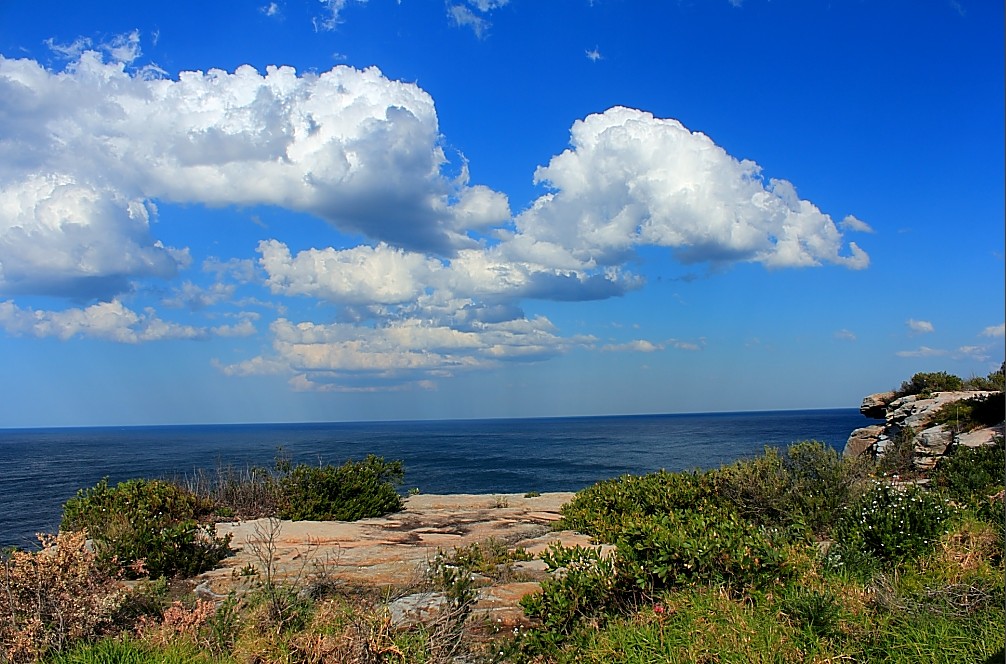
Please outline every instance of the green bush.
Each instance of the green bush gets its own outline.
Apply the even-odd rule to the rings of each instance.
[[[994,393],[949,403],[943,406],[933,416],[930,424],[944,424],[958,432],[975,430],[980,428],[993,426],[1003,421],[1006,410],[1006,399],[1003,392]]]
[[[802,525],[819,535],[825,535],[840,510],[863,491],[870,465],[865,459],[846,459],[834,449],[814,440],[791,445],[784,452],[768,446],[760,457],[725,466],[713,474],[713,481],[717,495],[728,501],[740,514],[761,524],[784,527]]]
[[[707,472],[688,472],[672,473],[663,470],[642,476],[625,475],[618,478],[602,481],[577,493],[573,500],[561,508],[561,527],[580,531],[605,542],[613,543],[624,528],[624,524],[639,518],[665,514],[675,509],[690,509],[701,503],[712,501],[715,497],[712,475]]]
[[[546,632],[561,635],[569,634],[581,620],[603,615],[617,598],[616,588],[617,578],[612,558],[601,555],[601,549],[577,546],[569,547],[554,544],[541,557],[553,574],[552,578],[541,581],[542,592],[526,595],[519,601],[528,617],[539,621]]]
[[[850,560],[861,554],[874,558],[883,565],[895,564],[914,559],[931,548],[946,530],[952,511],[943,496],[913,484],[904,486],[893,486],[885,482],[876,482],[872,488],[845,510],[836,527],[835,536],[838,555],[844,557],[844,552],[850,552]]]
[[[960,377],[942,371],[940,372],[921,372],[914,374],[910,380],[904,381],[896,392],[897,396],[917,395],[927,396],[934,392],[947,391],[958,391],[963,389],[964,383]]]
[[[1006,381],[1004,381],[1004,372],[1006,372],[1006,362],[1004,362],[998,370],[991,372],[984,378],[973,376],[964,382],[964,389],[971,390],[1002,391],[1006,390]]]
[[[213,525],[198,522],[210,516],[213,508],[210,503],[171,483],[155,480],[133,479],[110,488],[106,477],[93,488],[81,490],[63,505],[61,529],[69,531],[86,530],[93,541],[98,560],[107,568],[119,567],[128,576],[134,578],[148,574],[152,577],[179,575],[191,576],[211,568],[228,554],[229,538],[215,537]]]
[[[742,593],[758,588],[764,588],[788,579],[791,573],[785,551],[788,538],[784,531],[757,525],[739,516],[736,512],[715,508],[709,509],[676,511],[654,518],[640,520],[627,527],[618,539],[616,568],[624,586],[633,588],[648,596],[657,592],[693,586],[718,586]]]
[[[975,448],[957,447],[950,454],[939,461],[931,477],[934,484],[946,492],[950,499],[963,505],[974,506],[987,503],[988,496],[1004,489],[1004,469],[1006,469],[1006,448],[1003,437],[998,437],[994,445]]]
[[[301,464],[284,471],[279,480],[280,492],[280,517],[293,520],[341,520],[350,521],[384,515],[402,509],[402,500],[395,488],[405,479],[402,461],[387,461],[374,455],[368,455],[363,461],[355,462],[351,460],[340,466],[327,465],[313,466]]]

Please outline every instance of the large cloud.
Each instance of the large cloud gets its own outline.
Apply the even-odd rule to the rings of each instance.
[[[109,279],[103,295],[114,295],[122,277],[173,275],[172,253],[147,236],[145,200],[243,205],[268,204],[315,214],[342,229],[407,248],[445,254],[474,243],[465,234],[509,219],[506,197],[483,186],[468,187],[466,171],[452,180],[442,173],[447,161],[439,143],[438,123],[432,99],[417,86],[388,80],[376,69],[335,68],[320,75],[299,75],[290,67],[270,67],[264,75],[245,65],[235,71],[183,72],[176,80],[147,78],[129,72],[122,63],[104,61],[96,51],[85,51],[64,73],[52,73],[31,60],[0,59],[0,182],[5,193],[0,211],[0,290],[49,293],[55,288],[77,289],[72,280]],[[126,246],[118,268],[102,254],[91,260],[78,257],[84,248],[98,254],[106,246]],[[26,250],[27,245],[49,248],[48,257]]]
[[[763,181],[756,163],[735,159],[701,133],[691,132],[674,119],[660,119],[642,111],[618,107],[574,123],[570,148],[536,171],[535,180],[554,189],[517,218],[518,235],[527,238],[522,246],[530,249],[540,243],[561,248],[582,265],[621,262],[634,247],[645,245],[672,247],[679,259],[688,262],[720,262],[753,261],[773,267],[800,267],[834,263],[857,269],[868,266],[868,256],[853,242],[845,255],[842,235],[833,220],[810,202],[799,199],[793,186],[785,180]]]

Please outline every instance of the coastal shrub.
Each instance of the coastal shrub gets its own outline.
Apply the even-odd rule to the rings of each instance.
[[[700,504],[712,501],[716,498],[711,473],[698,471],[673,473],[663,470],[642,476],[625,475],[617,478],[602,481],[577,493],[572,500],[561,508],[561,528],[577,530],[605,542],[613,543],[624,528],[624,524],[639,518],[664,514],[677,509],[690,509]]]
[[[961,377],[941,371],[939,372],[920,372],[915,374],[908,380],[903,382],[896,392],[897,396],[919,395],[921,397],[926,397],[934,392],[963,390],[964,384]]]
[[[820,535],[825,534],[840,510],[864,490],[871,464],[865,459],[847,459],[834,449],[817,441],[794,443],[781,452],[778,448],[767,447],[762,455],[723,467],[712,475],[717,495],[727,500],[740,514],[761,524],[786,527],[801,525]]]
[[[111,625],[113,616],[126,595],[118,585],[99,565],[95,555],[87,549],[85,532],[64,532],[55,536],[39,535],[41,550],[30,552],[16,549],[0,559],[0,661],[15,664],[40,661],[43,657],[65,649],[80,641],[99,635]]]
[[[618,581],[612,557],[602,555],[600,547],[563,546],[554,543],[541,557],[553,575],[541,582],[541,592],[524,596],[520,601],[526,615],[534,620],[539,621],[545,633],[552,634],[558,642],[573,630],[579,622],[585,619],[603,616],[619,598],[615,588]]]
[[[899,431],[894,438],[885,448],[877,463],[877,469],[882,474],[900,477],[910,477],[916,474],[915,459],[915,442],[916,432],[912,427],[906,426]]]
[[[785,550],[789,540],[783,530],[756,525],[731,510],[719,509],[673,511],[658,517],[639,520],[627,526],[618,539],[615,566],[624,585],[649,596],[657,592],[695,586],[718,586],[741,594],[757,588],[765,588],[788,579],[792,573]]]
[[[349,521],[380,516],[402,509],[402,500],[396,488],[405,479],[402,461],[389,461],[374,455],[369,455],[363,460],[358,462],[350,460],[340,466],[327,465],[315,466],[300,464],[285,471],[279,480],[280,494],[280,517],[293,520],[342,520]]]
[[[140,479],[129,480],[110,487],[105,477],[94,488],[78,490],[77,496],[64,503],[61,530],[72,531],[86,530],[92,539],[98,561],[107,569],[118,568],[131,578],[147,575],[154,577],[178,575],[191,576],[211,568],[229,553],[229,539],[215,537],[213,525],[199,522],[212,514],[212,504],[169,482]]]
[[[1006,362],[1004,362],[998,370],[991,372],[985,377],[981,377],[973,376],[964,381],[964,389],[969,390],[998,391],[1002,391],[1006,390],[1006,380],[1004,380],[1004,372],[1006,372]]]
[[[987,518],[999,522],[1003,520],[1003,507],[1002,500],[990,500],[991,495],[1004,491],[1004,469],[1006,469],[1006,448],[1003,437],[999,436],[993,445],[972,448],[959,446],[954,448],[951,453],[939,461],[931,476],[931,481],[946,493],[949,498],[959,504],[974,508]]]
[[[944,424],[956,432],[964,432],[986,427],[991,427],[1003,421],[1006,410],[1006,399],[1003,392],[996,392],[989,394],[944,404],[932,417],[929,425]]]
[[[882,565],[888,566],[910,560],[931,549],[947,529],[952,510],[943,496],[914,484],[898,486],[879,481],[844,511],[835,528],[837,554],[842,558],[844,552],[850,552],[850,561],[859,553],[875,559]]]

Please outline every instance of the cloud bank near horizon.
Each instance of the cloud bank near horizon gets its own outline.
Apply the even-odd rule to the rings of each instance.
[[[630,267],[641,247],[662,247],[679,263],[758,263],[772,270],[833,265],[859,270],[869,266],[869,256],[843,233],[873,231],[852,215],[837,223],[782,179],[763,179],[757,163],[733,157],[706,136],[643,111],[618,106],[574,122],[568,149],[534,170],[534,181],[547,191],[514,216],[507,195],[471,181],[466,163],[452,163],[445,152],[433,98],[416,85],[390,80],[375,68],[336,67],[320,74],[300,73],[289,67],[182,72],[175,78],[132,64],[140,52],[137,40],[124,40],[126,48],[94,50],[81,45],[64,71],[50,71],[34,60],[0,58],[0,292],[0,324],[11,334],[70,338],[84,336],[128,343],[256,333],[247,313],[236,326],[188,326],[163,320],[156,308],[185,306],[206,312],[234,295],[235,271],[219,268],[216,282],[203,289],[188,281],[138,313],[122,303],[148,283],[168,284],[188,273],[194,262],[190,248],[168,246],[157,235],[158,205],[267,206],[321,218],[346,237],[365,238],[359,245],[292,251],[282,224],[274,224],[241,266],[240,283],[255,283],[276,298],[310,298],[338,308],[338,322],[292,321],[279,314],[268,326],[273,354],[219,367],[230,374],[287,373],[295,389],[368,390],[395,384],[426,386],[438,377],[508,361],[545,359],[578,347],[600,347],[590,335],[566,337],[545,317],[525,315],[524,300],[584,301],[616,297],[645,285]],[[62,311],[34,310],[17,302],[30,295],[59,298],[69,305]],[[639,342],[632,349],[698,348],[696,342]]]

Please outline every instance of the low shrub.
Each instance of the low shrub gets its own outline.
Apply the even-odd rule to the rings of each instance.
[[[39,535],[41,550],[33,552],[15,550],[0,560],[0,661],[15,664],[40,661],[44,656],[61,651],[80,641],[99,635],[112,624],[113,616],[126,595],[114,580],[101,569],[95,556],[86,547],[86,532],[65,532],[55,536]]]
[[[134,479],[110,487],[105,477],[93,488],[80,490],[75,497],[67,501],[63,508],[61,530],[70,531],[86,530],[92,539],[99,563],[109,570],[117,568],[132,578],[148,575],[152,577],[179,575],[191,576],[211,568],[228,554],[229,538],[216,538],[212,524],[199,523],[213,512],[211,503],[174,484],[157,480]]]
[[[846,509],[836,525],[835,534],[837,553],[850,552],[849,560],[854,559],[856,553],[864,554],[887,566],[910,560],[931,549],[946,530],[952,511],[943,496],[915,485],[895,486],[885,482],[876,482],[872,488]]]
[[[962,379],[958,376],[941,371],[942,372],[920,372],[915,374],[908,380],[903,382],[896,392],[897,397],[912,395],[918,395],[922,397],[927,397],[933,392],[962,390],[964,386]]]
[[[357,462],[350,460],[340,466],[327,465],[315,466],[300,464],[288,470],[279,478],[280,496],[280,517],[292,520],[340,520],[349,521],[381,516],[402,509],[402,500],[396,489],[405,478],[402,461],[387,461],[375,455],[368,455],[364,460]]]
[[[951,453],[940,460],[931,476],[932,482],[943,490],[952,500],[968,505],[976,504],[1004,488],[1004,469],[1006,469],[1006,448],[1003,437],[998,437],[994,445],[973,448],[957,446]]]
[[[639,518],[665,514],[675,509],[691,509],[697,505],[716,499],[711,473],[705,472],[685,472],[673,473],[662,470],[657,472],[641,476],[626,475],[614,479],[602,481],[577,493],[573,499],[561,508],[561,527],[580,531],[605,542],[613,543],[624,528],[624,524]]]
[[[956,432],[966,432],[985,427],[991,427],[1003,421],[1006,410],[1006,400],[1003,392],[994,392],[990,394],[961,400],[946,404],[935,413],[929,425],[944,424]]]
[[[784,531],[755,524],[732,511],[721,509],[678,510],[655,518],[640,520],[626,527],[617,541],[616,568],[623,585],[649,596],[661,591],[696,586],[716,586],[738,593],[744,593],[757,588],[763,588],[788,580],[792,571],[788,565],[785,546],[790,541]]]
[[[574,546],[569,548],[554,543],[541,557],[554,576],[541,582],[542,592],[527,595],[519,601],[527,616],[540,622],[545,633],[551,634],[560,641],[574,629],[579,622],[587,618],[603,616],[619,598],[616,592],[617,578],[616,569],[611,556],[602,556],[600,548]]]
[[[713,474],[714,490],[743,516],[764,525],[787,527],[798,525],[805,526],[820,536],[824,536],[840,510],[865,489],[870,464],[865,458],[847,459],[834,449],[816,441],[807,441],[791,445],[783,451],[768,446],[759,457],[725,466]]]
[[[916,432],[912,427],[906,426],[898,432],[893,441],[889,443],[878,460],[877,468],[882,474],[900,477],[912,477],[916,475],[915,458],[915,442]]]

